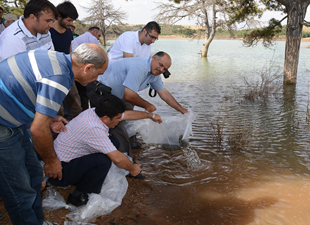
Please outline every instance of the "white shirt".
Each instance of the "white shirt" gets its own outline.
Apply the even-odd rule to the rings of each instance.
[[[22,20],[24,16],[22,16],[3,31],[0,36],[0,62],[9,57],[21,52],[38,49],[49,50],[54,50],[54,48],[51,37],[50,33],[44,34],[37,33],[37,36],[32,35],[30,31],[26,28]]]
[[[151,47],[152,46],[144,44],[142,46],[139,40],[139,31],[127,31],[118,37],[114,44],[110,48],[108,51],[109,64],[122,58],[123,58],[123,54],[124,52],[128,53],[133,54],[133,57],[137,57],[150,56],[151,54]]]
[[[98,39],[89,32],[88,31],[83,34],[77,37],[71,41],[72,48],[72,52],[73,51],[80,45],[84,43],[91,43],[99,45],[99,43]]]

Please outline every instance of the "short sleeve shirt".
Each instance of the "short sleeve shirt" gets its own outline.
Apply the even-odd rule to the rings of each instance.
[[[104,84],[112,88],[112,93],[121,99],[125,98],[124,97],[125,86],[126,87],[136,92],[143,90],[150,85],[154,90],[161,90],[165,88],[160,75],[156,76],[150,73],[151,63],[151,57],[131,57],[129,58],[124,58],[110,64],[106,72],[98,77],[98,80]]]
[[[87,155],[97,153],[101,153],[106,154],[113,151],[117,150],[109,138],[109,129],[99,118],[95,112],[94,108],[84,111],[72,120],[66,125],[67,130],[59,134],[57,138],[54,142],[54,148],[57,155],[60,161],[67,162],[71,161],[73,159],[81,157]]]
[[[52,42],[51,36],[49,32],[46,34],[42,34],[38,33],[37,36],[32,35],[28,29],[25,26],[23,22],[23,15],[20,18],[9,26],[1,33],[0,38],[0,62],[9,57],[21,52],[38,49],[47,50],[55,50]]]
[[[38,50],[31,50],[31,51],[20,53],[5,60],[0,63],[0,124],[10,127],[17,127],[22,125],[31,123],[35,112],[39,112],[50,117],[55,118],[62,102],[72,86],[74,75],[72,71],[72,64],[70,55],[54,51]]]
[[[99,45],[99,43],[98,39],[89,32],[88,31],[83,34],[73,39],[71,43],[72,45],[72,51],[73,51],[80,45],[84,43],[91,43]]]
[[[53,28],[51,28],[50,31],[51,35],[55,50],[61,52],[66,53],[64,54],[69,54],[70,52],[71,41],[73,40],[73,37],[71,29],[67,29],[64,33],[60,33]]]
[[[123,33],[123,34],[119,36],[113,45],[108,51],[109,64],[122,58],[123,58],[123,54],[124,52],[128,53],[133,54],[133,57],[139,57],[150,56],[151,54],[151,47],[152,46],[144,44],[142,46],[139,40],[139,31],[128,31]]]

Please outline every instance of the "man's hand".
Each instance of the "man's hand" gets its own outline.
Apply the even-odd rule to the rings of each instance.
[[[155,123],[156,122],[160,124],[162,123],[162,121],[161,117],[157,114],[154,115],[156,116],[152,119]]]
[[[50,127],[53,132],[58,133],[62,132],[67,130],[66,125],[65,127],[64,123],[66,124],[69,122],[66,119],[61,116],[58,116],[57,114],[56,118],[51,120]]]
[[[58,178],[60,181],[62,178],[62,166],[60,160],[57,158],[51,161],[47,162],[46,161],[44,167],[45,175],[55,179]]]
[[[132,170],[129,171],[131,175],[135,177],[136,176],[139,174],[140,174],[141,170],[140,166],[142,166],[138,164],[134,164]]]
[[[156,107],[152,104],[150,103],[149,102],[145,108],[145,110],[151,113],[152,112],[156,111]]]
[[[184,108],[179,111],[183,114],[188,113],[188,109],[187,109]]]

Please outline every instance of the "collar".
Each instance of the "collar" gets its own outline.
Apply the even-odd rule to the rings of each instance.
[[[152,57],[148,57],[147,62],[147,63],[149,70],[147,75],[152,75],[151,72],[151,65]]]
[[[38,33],[37,32],[37,36],[35,36],[28,30],[23,22],[24,16],[22,15],[17,22],[18,27],[19,27],[26,36],[30,37],[34,37],[38,39],[40,39],[40,38],[42,34]]]

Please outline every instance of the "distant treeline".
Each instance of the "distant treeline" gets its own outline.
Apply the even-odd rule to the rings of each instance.
[[[202,29],[196,29],[189,27],[191,26],[177,25],[173,25],[161,24],[161,35],[178,35],[184,37],[189,37],[198,36],[200,32],[203,35],[205,31]],[[133,31],[142,30],[142,28],[146,25],[144,24],[139,24],[135,25],[119,25],[119,26],[123,32],[129,31]],[[226,30],[219,28],[218,28],[215,35],[217,37],[227,37],[227,38],[231,37],[229,32]],[[76,31],[79,35],[80,34],[84,33],[87,29],[89,25],[84,24],[79,21],[79,25],[77,27]],[[236,38],[242,38],[246,32],[250,34],[251,30],[238,30],[233,33],[235,39]],[[276,38],[284,38],[286,34],[286,26],[283,26],[281,32],[276,35]],[[306,38],[310,37],[310,32],[304,31],[302,33],[302,38]],[[108,38],[116,38],[119,36],[118,35],[110,33],[109,35],[108,33]],[[114,30],[113,27],[112,30]]]

